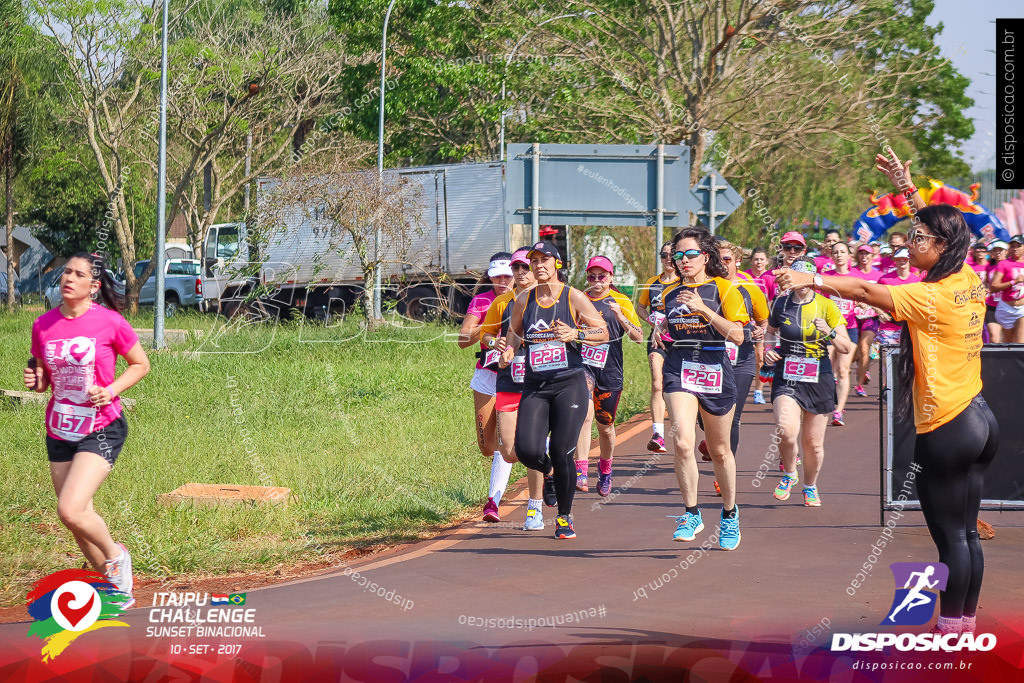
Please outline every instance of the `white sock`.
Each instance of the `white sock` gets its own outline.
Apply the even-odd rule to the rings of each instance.
[[[655,422],[653,425],[653,432],[657,435],[664,437],[664,423],[659,423]]]
[[[492,459],[492,467],[490,479],[490,490],[489,497],[493,498],[496,505],[500,503],[501,498],[507,486],[513,464],[505,462],[504,458],[496,451]]]
[[[962,626],[962,617],[944,617],[940,616],[937,621],[937,627],[944,633],[960,633]]]
[[[785,474],[790,477],[794,479],[798,479],[798,474],[795,470],[794,472],[787,472],[783,474]]]
[[[962,632],[968,632],[973,633],[976,628],[976,616],[968,616],[964,615],[962,622],[962,626],[961,628]]]
[[[528,501],[528,508],[535,509],[542,509],[543,505],[543,501],[540,499],[534,499],[530,498]]]

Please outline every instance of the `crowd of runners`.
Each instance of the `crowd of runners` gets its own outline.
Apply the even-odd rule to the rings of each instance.
[[[561,253],[546,240],[493,257],[464,318],[459,344],[479,349],[472,384],[479,449],[492,463],[485,520],[496,523],[514,462],[527,466],[529,493],[524,530],[544,530],[543,505],[557,507],[554,535],[559,539],[575,538],[571,504],[577,491],[590,492],[591,427],[596,421],[599,445],[596,486],[598,496],[610,495],[616,439],[615,420],[623,385],[623,344],[645,344],[650,366],[652,432],[647,449],[671,454],[683,506],[671,538],[690,543],[705,527],[698,504],[698,454],[713,465],[715,493],[723,499],[717,537],[722,550],[735,550],[741,542],[735,462],[745,401],[773,404],[779,443],[781,478],[772,495],[784,502],[799,483],[805,507],[822,506],[818,485],[828,424],[842,428],[849,390],[863,397],[878,344],[899,345],[898,382],[910,388],[898,409],[916,425],[915,460],[923,466],[917,486],[925,518],[949,577],[941,602],[940,630],[972,630],[984,566],[976,526],[984,472],[998,446],[998,426],[981,396],[980,351],[983,340],[1024,343],[1024,269],[1022,241],[975,243],[960,211],[948,206],[927,207],[908,179],[910,169],[891,152],[876,159],[877,166],[917,210],[908,233],[893,231],[885,245],[846,240],[835,230],[813,244],[797,231],[783,233],[777,247],[744,249],[697,226],[684,229],[656,250],[660,270],[640,287],[637,306],[615,287],[616,264],[603,254],[587,261],[585,292],[568,285]],[[68,259],[61,281],[62,304],[34,321],[25,387],[40,392],[53,389],[46,411],[46,446],[59,515],[91,565],[130,598],[133,584],[130,553],[110,533],[91,501],[122,450],[127,431],[118,396],[145,376],[150,364],[131,326],[117,313],[117,299],[102,258],[81,252]],[[117,357],[127,360],[127,368],[117,377]]]
[[[911,400],[916,431],[915,458],[930,473],[918,483],[922,508],[941,561],[950,566],[950,586],[943,594],[939,631],[973,630],[983,565],[976,527],[983,475],[998,446],[998,426],[980,394],[980,346],[985,342],[1024,342],[1024,267],[1021,236],[1007,243],[975,241],[959,210],[946,206],[927,207],[908,179],[910,169],[890,152],[875,159],[877,166],[916,209],[908,232],[892,230],[886,242],[859,242],[833,229],[811,244],[801,232],[787,231],[773,247],[733,244],[699,226],[683,229],[656,250],[660,270],[640,286],[636,305],[614,287],[615,263],[604,254],[587,261],[585,292],[568,285],[558,249],[546,240],[494,257],[465,318],[460,344],[481,346],[473,380],[478,436],[482,452],[493,457],[489,496],[482,517],[496,523],[513,462],[522,462],[529,470],[529,495],[524,530],[544,530],[543,505],[557,506],[554,535],[560,540],[576,537],[571,511],[575,492],[588,492],[591,425],[595,419],[600,442],[596,493],[607,497],[612,487],[616,411],[623,386],[623,343],[646,343],[650,370],[652,431],[647,450],[671,454],[683,506],[672,540],[691,543],[705,527],[698,501],[698,454],[713,465],[715,494],[723,500],[717,535],[722,550],[735,550],[741,543],[735,462],[745,401],[774,406],[781,475],[773,497],[785,502],[799,483],[804,506],[821,507],[819,487],[828,425],[842,428],[849,392],[864,397],[881,345],[899,347],[897,382],[914,388],[897,409],[909,417]]]

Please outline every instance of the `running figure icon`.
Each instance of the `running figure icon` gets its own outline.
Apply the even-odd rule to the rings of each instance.
[[[886,618],[895,624],[895,615],[905,608],[909,611],[934,601],[934,594],[923,594],[923,589],[934,589],[939,583],[939,578],[929,582],[935,571],[934,565],[928,565],[922,572],[911,572],[903,588],[910,589],[898,607]],[[915,581],[916,576],[916,583],[911,589],[911,583]]]

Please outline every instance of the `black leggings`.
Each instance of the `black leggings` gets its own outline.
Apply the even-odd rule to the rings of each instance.
[[[755,370],[751,367],[750,371],[736,371],[734,375],[736,387],[736,404],[731,429],[730,441],[732,453],[736,456],[739,442],[741,417],[753,378]]]
[[[978,604],[984,569],[984,558],[977,530],[977,522],[985,471],[998,450],[999,432],[995,417],[980,394],[954,419],[930,432],[916,435],[914,461],[921,467],[916,482],[923,513],[931,536],[938,550],[939,560],[947,565],[949,574],[946,590],[940,595],[940,614],[944,617],[974,616]]]
[[[736,371],[734,375],[736,387],[736,401],[730,436],[730,447],[734,457],[737,453],[739,441],[741,416],[746,399],[754,376],[753,372],[740,371]],[[700,412],[698,410],[698,423],[701,429],[705,429]]]
[[[515,440],[517,457],[527,468],[547,474],[553,468],[559,515],[570,515],[575,490],[576,478],[574,455],[581,428],[586,418],[591,397],[582,369],[556,379],[546,381],[535,388],[525,388],[519,406]],[[550,442],[546,453],[546,439],[550,432]]]

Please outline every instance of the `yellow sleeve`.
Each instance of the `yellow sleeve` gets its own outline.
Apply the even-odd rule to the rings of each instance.
[[[655,276],[654,278],[650,278],[641,288],[638,300],[638,304],[648,308],[650,307],[650,287],[659,276]]]
[[[492,302],[487,311],[481,326],[481,335],[486,334],[498,335],[500,333],[501,321],[506,305],[513,299],[508,295],[503,295]]]
[[[630,322],[639,327],[642,326],[634,307],[630,299],[620,292],[612,291],[611,293],[613,298],[620,306],[623,313]]]
[[[822,301],[823,313],[823,317],[830,329],[834,329],[841,326],[845,328],[846,324],[845,319],[835,302],[818,294]]]
[[[767,320],[769,314],[767,298],[758,285],[754,284],[754,286],[748,286],[747,290],[751,298],[754,316],[755,321],[760,322]]]
[[[735,322],[746,323],[749,319],[742,295],[739,290],[738,286],[734,286],[731,282],[722,278],[716,278],[716,282],[719,290],[720,296],[722,302],[721,315],[728,320]]]

